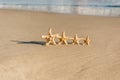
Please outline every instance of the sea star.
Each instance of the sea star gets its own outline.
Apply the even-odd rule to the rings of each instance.
[[[65,32],[64,33],[63,31],[61,36],[57,36],[58,40],[59,38],[59,44],[58,42],[59,45],[63,44],[68,45],[67,41],[68,39],[68,37],[66,37]]]
[[[87,45],[89,45],[91,40],[90,41],[89,36],[88,36],[84,39],[84,43]]]
[[[48,35],[42,35],[42,38],[46,39],[46,45],[51,45],[49,44],[55,45],[56,44],[55,40],[55,36],[56,38],[57,34],[52,34],[51,29],[52,28],[49,28]]]
[[[74,41],[73,42],[72,44],[76,45],[75,44],[79,45],[80,44],[80,40],[84,38],[78,38],[77,34],[76,33],[74,38],[70,38]]]

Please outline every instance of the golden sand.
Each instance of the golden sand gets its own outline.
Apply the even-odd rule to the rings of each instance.
[[[87,16],[72,15],[62,14],[47,13],[35,12],[25,11],[11,10],[0,10],[0,80],[119,80],[120,78],[120,17],[107,17]],[[42,34],[47,34],[48,28],[51,27],[54,34],[55,33],[60,33],[63,31],[67,32],[65,36],[75,37],[73,36],[77,33],[79,38],[80,37],[86,37],[86,35],[89,35],[92,40],[90,45],[89,46],[77,45],[66,45],[44,46],[44,39],[40,38]]]

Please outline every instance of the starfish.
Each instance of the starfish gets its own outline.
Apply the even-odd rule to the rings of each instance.
[[[73,42],[72,44],[76,45],[75,44],[79,45],[80,44],[80,40],[84,38],[78,38],[77,34],[76,33],[74,38],[70,38],[74,41]]]
[[[63,44],[68,45],[67,41],[68,39],[68,37],[66,37],[65,32],[64,33],[63,31],[61,36],[57,36],[58,40],[59,38],[59,44],[58,42],[59,45]]]
[[[90,41],[89,36],[88,36],[84,39],[84,43],[87,45],[89,45],[91,40]]]
[[[56,44],[55,40],[55,36],[56,38],[57,34],[52,34],[51,29],[52,28],[49,28],[48,35],[42,35],[42,38],[46,39],[46,45],[51,45],[49,44],[55,45]]]

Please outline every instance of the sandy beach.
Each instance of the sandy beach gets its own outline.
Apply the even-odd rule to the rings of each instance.
[[[90,16],[74,15],[49,13],[41,12],[24,11],[16,10],[2,10],[1,8],[0,13],[0,80],[119,80],[120,78],[120,17],[110,17]],[[51,27],[53,33],[60,33],[65,30],[67,36],[73,37],[76,33],[77,33],[79,37],[85,37],[89,35],[91,40],[92,40],[89,46],[78,45],[74,45],[70,44],[66,46],[65,45],[45,46],[41,43],[45,41],[45,40],[41,38],[41,35],[43,35],[47,34],[48,28]]]

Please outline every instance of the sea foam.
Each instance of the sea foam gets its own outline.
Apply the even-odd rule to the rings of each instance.
[[[5,9],[12,9],[27,10],[38,11],[47,12],[62,13],[74,14],[87,15],[103,16],[120,16],[120,7],[103,6],[87,6],[73,5],[26,5],[28,4],[24,5],[26,4],[22,5],[19,4],[15,5],[4,5],[6,4],[2,5],[4,4],[0,5],[0,8]]]

